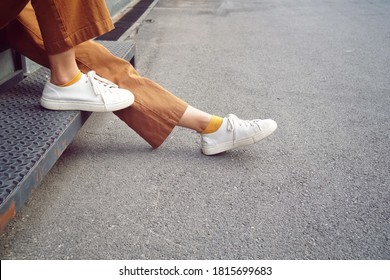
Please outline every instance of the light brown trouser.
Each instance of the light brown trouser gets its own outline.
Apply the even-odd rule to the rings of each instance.
[[[139,75],[130,63],[113,55],[101,45],[88,39],[102,34],[110,29],[105,12],[101,12],[91,16],[85,16],[87,10],[72,10],[73,3],[85,2],[85,0],[54,0],[55,6],[61,8],[56,12],[61,15],[65,14],[65,10],[77,13],[78,24],[69,24],[67,34],[73,34],[72,39],[66,39],[63,33],[64,40],[48,40],[49,43],[44,43],[35,14],[37,8],[27,4],[20,13],[14,10],[7,14],[18,14],[14,20],[3,20],[6,18],[0,18],[0,24],[7,25],[1,32],[1,38],[7,42],[10,46],[22,54],[45,67],[49,67],[46,48],[48,44],[54,42],[51,47],[54,51],[65,50],[74,47],[79,68],[83,73],[93,70],[103,77],[117,84],[122,88],[128,89],[135,95],[135,102],[131,107],[114,112],[123,121],[143,138],[155,149],[160,146],[178,123],[187,108],[188,104],[154,82]],[[0,11],[4,11],[5,4],[19,2],[14,0],[1,0]],[[76,30],[78,26],[84,26],[81,33]],[[50,32],[55,32],[53,27],[44,37],[50,36]],[[48,0],[41,2],[37,7],[42,7],[42,3]],[[93,1],[91,5],[95,5],[98,1]],[[11,9],[18,6],[10,5]],[[99,28],[93,28],[96,24]],[[91,22],[92,17],[95,21]]]

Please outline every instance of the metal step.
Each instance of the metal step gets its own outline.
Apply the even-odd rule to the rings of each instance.
[[[53,111],[42,108],[39,103],[43,87],[49,74],[48,69],[40,68],[15,86],[5,91],[0,93],[0,231],[4,229],[7,224],[32,194],[34,189],[38,187],[44,177],[49,171],[66,148],[71,142],[78,131],[92,113],[79,111]],[[135,49],[135,44],[130,41],[117,42],[99,41],[115,55],[134,63]]]

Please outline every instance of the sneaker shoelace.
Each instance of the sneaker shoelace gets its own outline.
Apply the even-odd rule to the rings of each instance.
[[[228,123],[227,124],[227,130],[229,131],[233,131],[233,143],[235,143],[236,139],[236,129],[235,131],[236,126],[243,126],[247,127],[251,126],[252,127],[257,126],[261,131],[261,128],[257,121],[255,120],[242,120],[233,114],[230,114],[227,118]]]
[[[96,95],[101,95],[104,101],[104,93],[110,92],[110,89],[114,88],[118,88],[118,85],[115,84],[108,80],[103,78],[98,75],[97,75],[95,71],[89,71],[87,74],[88,79],[92,86],[93,90]]]

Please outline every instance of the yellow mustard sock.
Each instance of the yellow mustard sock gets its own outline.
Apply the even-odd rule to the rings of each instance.
[[[77,82],[81,79],[82,73],[80,70],[79,71],[76,75],[75,77],[74,77],[68,82],[62,85],[59,86],[63,87],[66,87],[71,85]]]
[[[216,116],[213,115],[206,129],[201,132],[203,134],[212,133],[218,130],[221,126],[223,122],[223,118]]]

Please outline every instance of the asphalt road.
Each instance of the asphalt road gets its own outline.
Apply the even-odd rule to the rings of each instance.
[[[160,0],[136,34],[138,67],[140,73],[155,80],[194,106],[217,115],[234,113],[243,118],[274,118],[279,124],[277,132],[259,144],[210,157],[201,154],[199,134],[178,127],[158,150],[153,150],[138,136],[111,114],[94,114],[27,204],[0,237],[0,259],[390,259],[390,194],[390,1],[250,0],[208,1],[192,0]]]

